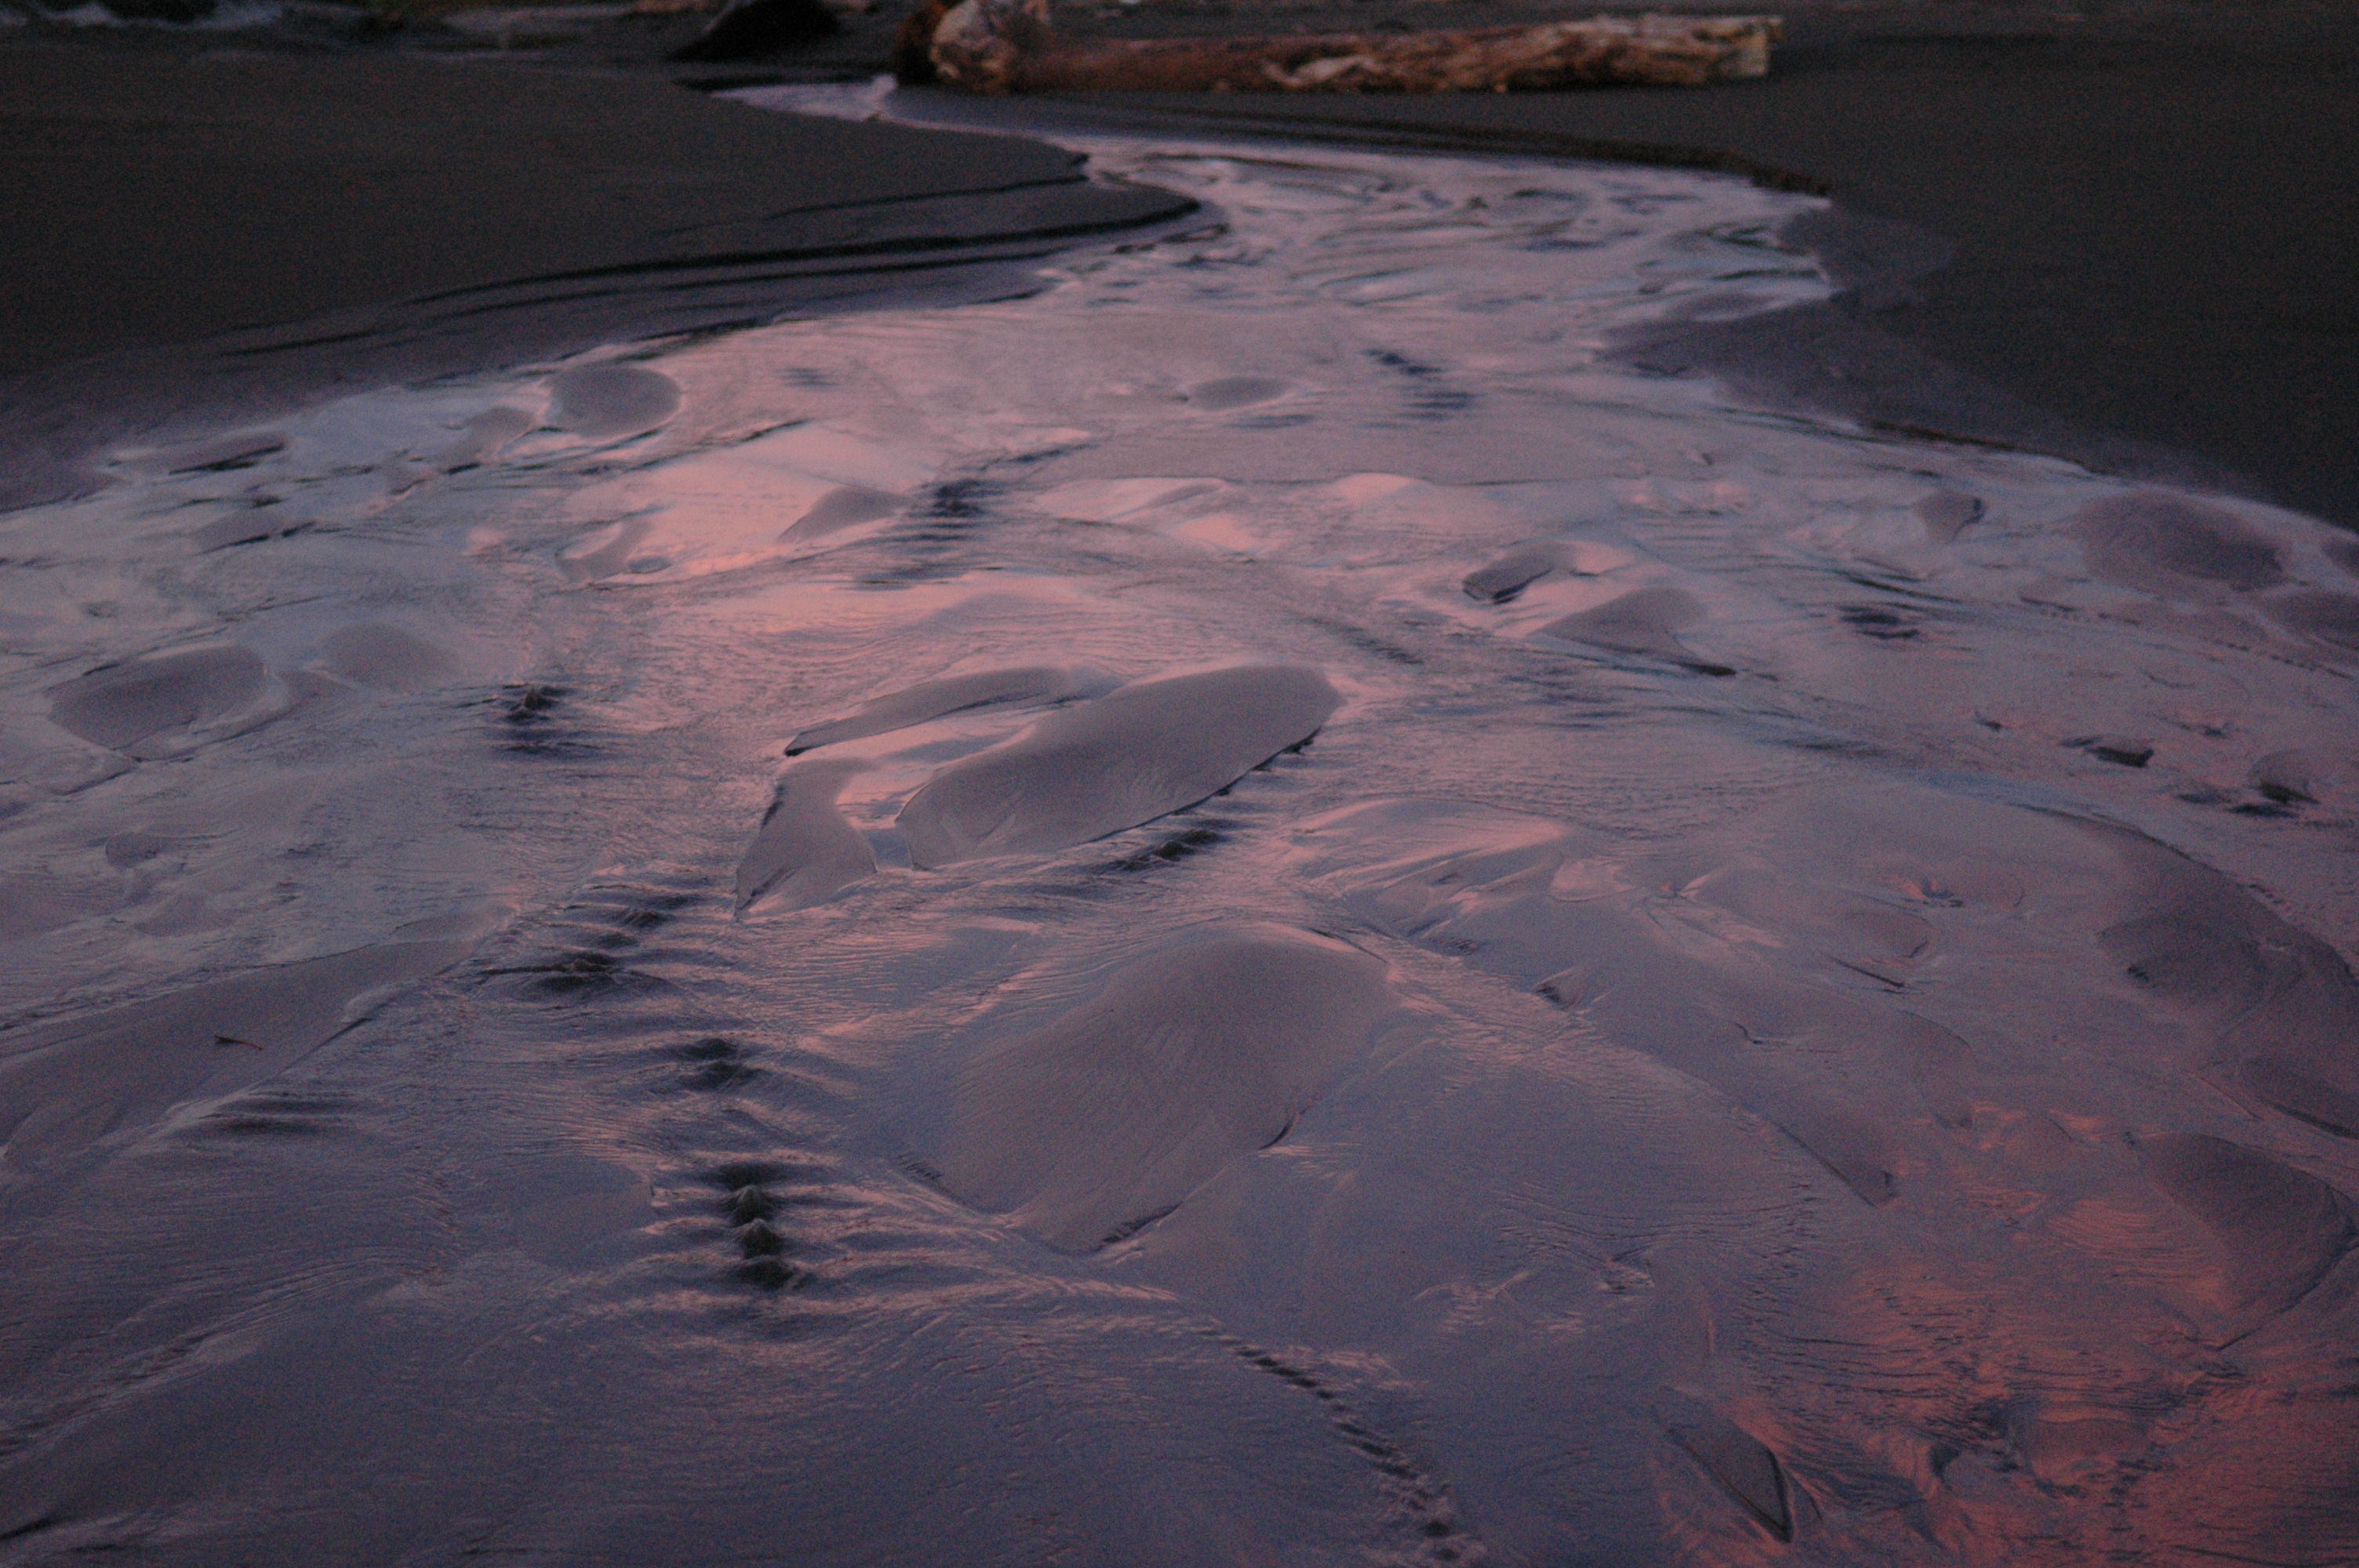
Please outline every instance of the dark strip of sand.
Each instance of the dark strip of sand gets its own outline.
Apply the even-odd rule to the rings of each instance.
[[[0,374],[128,347],[181,341],[475,285],[850,240],[892,221],[895,204],[992,196],[942,232],[945,241],[987,234],[1016,193],[1084,187],[1078,157],[1038,143],[788,117],[691,93],[649,77],[511,70],[485,60],[386,54],[328,56],[34,46],[0,49]]]
[[[1034,141],[788,116],[701,96],[646,74],[539,70],[399,52],[273,53],[185,36],[11,40],[0,49],[0,507],[87,487],[74,460],[103,441],[176,421],[267,416],[272,406],[343,387],[454,373],[643,336],[766,320],[788,309],[1008,293],[1027,287],[1016,264],[1095,234],[1179,215],[1190,204],[1163,193],[1090,184],[1078,157]]]

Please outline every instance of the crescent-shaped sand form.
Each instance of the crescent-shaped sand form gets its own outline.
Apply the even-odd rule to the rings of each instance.
[[[605,439],[643,433],[667,423],[680,406],[680,387],[669,377],[653,370],[625,365],[596,365],[563,372],[550,382],[551,402],[546,420],[550,426],[591,438]]]
[[[2225,1279],[2233,1310],[2219,1338],[2236,1337],[2298,1303],[2320,1283],[2354,1242],[2354,1228],[2350,1201],[2327,1184],[2251,1148],[2196,1132],[2169,1132],[2138,1140],[2137,1152],[2156,1184],[2214,1236],[2232,1260],[2233,1272]]]
[[[1541,627],[1536,634],[1613,652],[1658,659],[1707,674],[1724,675],[1734,673],[1724,665],[1701,660],[1680,638],[1677,633],[1705,619],[1704,607],[1692,595],[1680,589],[1661,586],[1638,589],[1595,608],[1566,616]]]
[[[437,973],[466,954],[468,942],[393,942],[250,972],[40,1028],[16,1041],[0,1071],[0,1145],[7,1165],[22,1172],[70,1158],[102,1138],[151,1126],[190,1099],[220,1096],[274,1076],[342,1032],[355,1021],[354,1004],[373,991]]]
[[[1796,1530],[1791,1489],[1775,1452],[1722,1412],[1701,1400],[1675,1392],[1665,1395],[1662,1414],[1667,1433],[1741,1505],[1767,1530],[1781,1542],[1791,1542]]]
[[[2136,914],[2097,932],[2098,941],[2134,984],[2210,1036],[2208,1076],[2339,1138],[2359,1138],[2359,1064],[2354,1063],[2350,1042],[2359,1037],[2359,980],[2334,948],[2281,919],[2266,905],[2217,873],[2139,834],[2107,825],[2083,824],[2080,831],[2111,848],[2127,871]]]
[[[789,756],[843,741],[886,733],[973,708],[1054,701],[1099,694],[1114,684],[1113,677],[1085,667],[1034,665],[980,672],[925,682],[873,698],[848,716],[799,731],[785,749]]]
[[[835,800],[845,780],[861,768],[860,762],[827,762],[799,764],[779,779],[774,799],[739,866],[735,880],[735,906],[740,912],[766,899],[791,911],[819,903],[875,871],[875,860],[867,842],[835,809]]]
[[[1928,540],[1938,545],[1951,545],[1984,516],[1984,505],[1979,497],[1958,490],[1942,490],[1928,494],[1917,502],[1911,510],[1923,525]]]
[[[2089,503],[2075,520],[2092,567],[2105,576],[2164,592],[2198,583],[2249,590],[2274,587],[2286,578],[2280,552],[2267,538],[2225,509],[2160,492],[2137,492]]]
[[[456,472],[479,466],[495,457],[507,446],[534,427],[533,417],[519,408],[498,405],[468,418],[460,426],[455,438],[431,454],[428,460],[444,472]]]
[[[189,650],[107,667],[49,688],[53,722],[82,738],[116,750],[133,750],[161,733],[190,729],[235,711],[261,693],[266,674],[263,661],[245,647],[233,645]]]
[[[842,485],[826,494],[778,535],[781,540],[803,541],[823,537],[858,524],[887,516],[903,504],[903,498],[886,492],[859,485]]]
[[[1461,588],[1468,597],[1483,603],[1506,603],[1517,596],[1523,589],[1562,565],[1562,550],[1552,543],[1541,542],[1516,546],[1463,578]]]
[[[932,869],[989,855],[1053,851],[1103,837],[1204,800],[1260,763],[1312,737],[1341,700],[1319,671],[1298,665],[1247,665],[1135,684],[1085,706],[1046,717],[1015,741],[947,767],[913,795],[897,818],[916,866]]]
[[[1293,390],[1295,384],[1281,378],[1251,375],[1218,377],[1201,382],[1186,389],[1184,395],[1190,405],[1208,412],[1223,412],[1257,406],[1276,399]]]
[[[998,1213],[1060,1250],[1087,1251],[1121,1238],[1169,1212],[1228,1162],[1276,1141],[1359,1052],[1391,1001],[1382,962],[1340,943],[1277,926],[1230,927],[1134,959],[1118,969],[1099,994],[1041,1029],[986,1045],[958,1076],[941,1143],[931,1162],[945,1189],[974,1207]]]

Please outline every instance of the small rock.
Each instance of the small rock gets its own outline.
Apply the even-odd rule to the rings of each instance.
[[[2141,739],[2115,736],[2087,736],[2068,741],[2063,744],[2072,748],[2084,750],[2099,759],[2126,767],[2142,768],[2147,765],[2155,752],[2153,744]]]

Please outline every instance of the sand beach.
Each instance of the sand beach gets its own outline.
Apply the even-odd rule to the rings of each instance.
[[[832,36],[752,59],[670,59],[707,18],[611,6],[388,16],[294,4],[171,22],[38,16],[1,27],[0,450],[0,1563],[716,1564],[2332,1564],[2359,1553],[2359,1441],[2347,1350],[2359,1305],[2359,547],[2347,422],[2351,23],[2309,9],[1819,6],[1794,12],[1768,78],[1683,92],[974,97],[880,80],[900,12],[845,12]],[[1244,7],[1154,0],[1060,13],[1077,38],[1527,20],[1491,1]]]

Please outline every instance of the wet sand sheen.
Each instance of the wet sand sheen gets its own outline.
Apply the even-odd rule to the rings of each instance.
[[[1127,251],[1068,256],[1049,290],[990,305],[811,320],[362,397],[119,461],[107,495],[9,516],[7,634],[39,655],[4,674],[13,906],[42,911],[0,955],[3,1214],[19,1303],[0,1346],[31,1434],[0,1464],[0,1527],[42,1553],[128,1546],[188,1563],[481,1550],[683,1565],[776,1548],[811,1562],[2043,1562],[2349,1556],[2353,1418],[2331,1356],[2354,1310],[2354,765],[2344,754],[2355,558],[2313,520],[1992,450],[1911,444],[1614,366],[1601,347],[1629,323],[1823,298],[1828,283],[1776,239],[1804,200],[1665,172],[1100,141],[1100,168],[1200,199],[1217,221]],[[306,1436],[224,1453],[231,1422]]]

